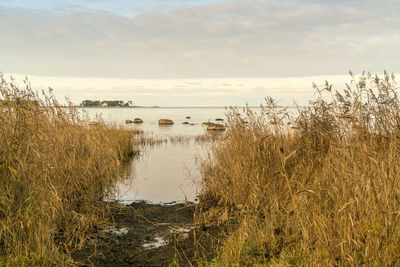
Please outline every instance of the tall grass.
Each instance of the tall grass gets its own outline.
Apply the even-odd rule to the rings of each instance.
[[[104,220],[106,211],[102,200],[106,191],[119,177],[121,162],[128,159],[134,152],[132,140],[134,132],[120,128],[107,126],[99,120],[95,125],[90,125],[87,117],[79,115],[73,107],[60,106],[51,94],[39,95],[32,90],[28,80],[24,80],[23,88],[19,88],[14,80],[7,81],[0,75],[0,159],[0,265],[15,266],[30,266],[69,265],[73,263],[69,256],[70,251],[78,248],[94,228]]]
[[[400,266],[400,103],[394,77],[386,73],[380,78],[363,73],[357,81],[353,78],[346,88],[337,91],[328,83],[322,88],[318,88],[317,96],[308,108],[299,109],[297,113],[291,115],[278,107],[270,98],[260,115],[248,109],[245,116],[233,109],[229,117],[229,126],[226,140],[214,146],[213,150],[201,165],[203,184],[202,201],[211,207],[202,213],[203,220],[237,218],[240,222],[238,228],[232,230],[225,243],[218,253],[218,262],[220,266],[267,264],[274,266]]]

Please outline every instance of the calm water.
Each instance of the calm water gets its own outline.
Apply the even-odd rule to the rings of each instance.
[[[188,143],[170,143],[144,148],[141,155],[133,160],[130,173],[125,181],[117,185],[119,193],[116,197],[120,202],[131,202],[137,200],[144,200],[157,203],[161,202],[182,201],[186,199],[190,201],[195,201],[198,187],[194,181],[199,180],[199,172],[196,166],[196,157],[201,157],[207,150],[207,144],[200,144],[193,141]],[[128,127],[140,129],[153,134],[163,137],[188,136],[193,136],[203,134],[206,132],[202,122],[209,121],[215,122],[216,117],[226,120],[227,109],[223,108],[86,108],[90,119],[94,119],[97,115],[101,115],[104,120],[111,123],[124,124],[127,119],[132,120],[136,118],[141,118],[144,122],[141,124],[126,124]],[[171,126],[158,126],[158,119],[163,118],[174,120],[175,124]],[[253,108],[253,111],[260,112],[260,108]],[[186,121],[195,125],[181,124]],[[289,109],[289,111],[295,112],[295,109]],[[190,120],[185,118],[190,116]]]
[[[204,154],[207,148],[207,144],[200,144],[193,141],[188,143],[177,143],[173,144],[169,143],[145,148],[141,156],[133,160],[130,174],[124,182],[117,185],[119,193],[117,199],[122,202],[131,202],[137,200],[146,200],[152,202],[161,202],[182,201],[186,200],[195,201],[198,187],[194,181],[199,178],[198,171],[195,163],[196,157]],[[225,119],[225,115],[227,111],[225,108],[88,108],[86,110],[90,118],[94,119],[97,115],[101,115],[106,122],[115,122],[118,124],[125,124],[126,119],[140,118],[145,122],[139,125],[137,124],[127,124],[128,127],[136,128],[153,133],[160,136],[193,136],[205,133],[205,129],[201,123],[205,121],[215,121],[216,117]],[[171,126],[159,126],[157,121],[161,118],[171,119],[176,123]],[[196,125],[185,125],[181,123],[186,121]],[[187,115],[192,118],[186,119]]]
[[[170,135],[176,136],[183,135],[196,135],[204,133],[204,127],[202,126],[202,122],[209,121],[215,121],[216,118],[224,118],[227,111],[225,108],[89,108],[85,109],[88,113],[90,118],[95,118],[96,114],[101,115],[106,122],[115,122],[119,124],[125,124],[125,120],[130,119],[141,118],[144,122],[141,124],[127,124],[128,127],[137,128],[146,131],[150,131],[154,133],[165,136]],[[174,121],[174,126],[159,126],[157,121],[161,118],[170,119]],[[181,124],[186,121],[196,125],[187,125]],[[186,119],[189,115],[190,119]]]
[[[197,191],[196,181],[198,180],[198,170],[195,163],[195,159],[196,155],[201,155],[205,149],[198,144],[191,142],[184,145],[176,144],[164,144],[145,150],[143,155],[133,160],[131,164],[131,171],[129,177],[123,182],[118,185],[119,193],[117,200],[124,202],[131,202],[135,200],[146,200],[152,202],[162,202],[183,201],[186,199],[193,202],[196,199]]]

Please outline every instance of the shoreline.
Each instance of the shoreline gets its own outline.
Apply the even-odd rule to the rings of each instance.
[[[123,204],[115,202],[107,203],[111,212],[110,219],[113,223],[105,228],[98,227],[92,237],[86,240],[81,249],[72,253],[72,259],[84,266],[167,266],[176,264],[172,266],[186,266],[195,265],[199,257],[208,261],[216,257],[214,247],[221,244],[222,236],[226,233],[224,225],[199,225],[194,222],[195,215],[201,204],[189,203],[175,203],[170,205],[150,204],[144,201],[136,201],[130,204]]]
[[[252,109],[256,108],[257,109],[262,107],[258,106],[247,106],[249,107],[243,106],[224,106],[196,107],[197,106],[191,107],[173,107],[153,106],[138,106],[120,107],[118,106],[110,107],[95,106],[91,107],[77,106],[72,106],[70,107],[77,108],[96,108],[98,109],[102,108],[107,109],[111,109],[116,108],[114,109],[129,108],[147,109],[150,108],[171,109],[219,109],[240,108],[248,108]],[[277,106],[277,108],[306,108],[310,106],[308,106]]]

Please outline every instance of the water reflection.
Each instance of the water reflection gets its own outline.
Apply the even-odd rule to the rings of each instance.
[[[204,154],[213,137],[223,135],[224,133],[207,134],[206,127],[202,122],[220,123],[225,125],[227,109],[223,108],[87,108],[88,115],[93,121],[100,113],[106,122],[113,122],[124,125],[129,128],[142,130],[153,137],[149,139],[148,136],[142,137],[141,142],[145,145],[142,156],[135,158],[131,164],[131,171],[124,182],[116,185],[117,190],[116,199],[125,202],[131,202],[135,200],[147,200],[153,202],[169,202],[174,201],[195,200],[197,192],[197,186],[192,180],[198,178],[199,173],[195,163],[195,156]],[[159,118],[168,118],[174,121],[174,125],[158,125]],[[143,119],[143,123],[137,124],[132,123],[124,124],[127,119],[131,120],[135,118]],[[262,112],[257,107],[254,112]]]
[[[132,161],[130,172],[125,181],[118,184],[117,189],[116,200],[127,203],[137,200],[145,200],[156,203],[161,202],[184,201],[195,201],[197,193],[196,179],[198,178],[198,170],[195,163],[196,159],[196,155],[202,155],[205,151],[205,143],[198,142],[192,140],[185,142],[166,142],[151,146],[147,146],[143,154]]]

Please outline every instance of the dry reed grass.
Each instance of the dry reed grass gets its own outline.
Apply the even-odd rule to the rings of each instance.
[[[253,265],[260,264],[276,266],[400,266],[400,103],[393,75],[385,74],[380,78],[364,73],[357,82],[354,77],[344,90],[336,91],[327,82],[324,88],[318,88],[318,96],[307,109],[299,109],[297,115],[291,115],[277,107],[270,98],[260,116],[248,110],[244,117],[234,108],[229,117],[227,139],[220,143],[215,143],[211,153],[201,164],[203,184],[202,202],[211,206],[202,212],[198,218],[204,221],[217,219],[224,221],[234,218],[240,221],[239,227],[230,233],[213,266]],[[286,126],[290,121],[292,129]]]
[[[138,145],[142,148],[155,146],[167,144],[178,145],[188,145],[193,142],[200,144],[207,144],[210,142],[220,140],[225,136],[219,133],[208,133],[196,135],[177,135],[165,136],[157,135],[147,132],[141,132],[136,135],[134,139],[134,143]]]
[[[134,132],[120,128],[106,126],[100,119],[90,125],[87,117],[82,116],[72,107],[60,106],[51,94],[39,95],[32,90],[28,80],[24,80],[24,88],[18,88],[15,81],[7,81],[0,75],[0,158],[0,266],[30,266],[69,265],[74,264],[68,254],[78,248],[95,227],[105,221],[107,211],[103,202],[104,193],[119,177],[121,162],[126,160],[134,154],[133,139]]]

